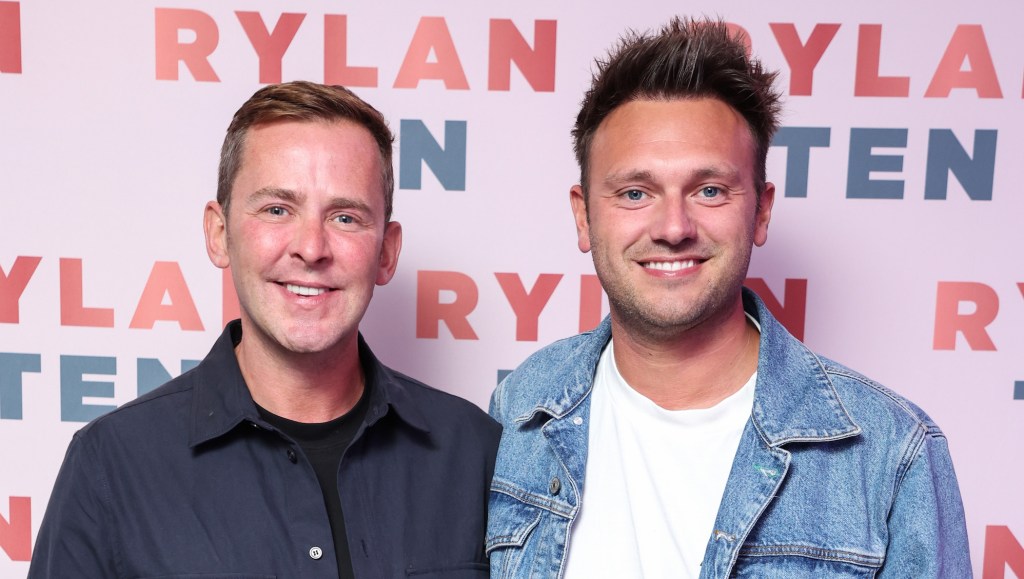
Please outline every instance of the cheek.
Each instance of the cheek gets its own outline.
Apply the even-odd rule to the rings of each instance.
[[[375,272],[379,265],[383,241],[380,235],[341,235],[334,239],[333,252],[335,259],[347,269],[352,271]]]

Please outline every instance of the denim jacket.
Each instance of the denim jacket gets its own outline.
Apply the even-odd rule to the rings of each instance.
[[[922,410],[893,392],[859,374],[815,354],[787,332],[752,291],[744,290],[744,308],[761,323],[758,371],[752,414],[744,429],[702,563],[700,578],[751,577],[833,577],[966,578],[972,576],[962,502],[944,434]],[[562,578],[573,524],[585,496],[590,398],[598,358],[612,335],[608,318],[594,331],[559,341],[533,355],[501,383],[492,396],[490,412],[504,427],[491,489],[486,549],[490,556],[491,578]]]

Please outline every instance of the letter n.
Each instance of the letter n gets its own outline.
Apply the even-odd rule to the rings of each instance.
[[[491,19],[490,24],[490,36],[488,78],[488,89],[494,91],[509,91],[511,83],[511,62],[515,62],[534,91],[539,92],[553,92],[555,87],[556,42],[557,20],[539,20],[534,22],[534,48],[530,47],[512,21],[505,19]]]
[[[1007,566],[1018,577],[1024,577],[1024,549],[1007,526],[1000,526],[990,525],[986,527],[982,579],[1002,579],[1006,577],[1005,571]]]
[[[806,315],[807,279],[786,279],[784,286],[784,303],[779,301],[762,278],[746,278],[745,285],[758,294],[774,317],[795,337],[800,340],[804,339]]]
[[[399,170],[400,176],[399,185],[400,189],[413,189],[418,190],[422,188],[422,166],[424,162],[429,166],[439,182],[446,191],[466,191],[467,121],[445,121],[444,147],[441,147],[421,120],[413,119],[402,119],[400,123],[400,140],[399,147],[400,157]]]
[[[6,520],[0,515],[0,547],[12,561],[29,561],[31,557],[31,497],[17,497],[11,496],[9,500],[9,516]]]

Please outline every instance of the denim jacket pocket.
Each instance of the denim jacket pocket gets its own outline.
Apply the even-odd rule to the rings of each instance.
[[[883,562],[879,557],[854,552],[813,547],[802,545],[760,545],[742,547],[731,577],[741,578],[776,577],[780,579],[787,579],[828,577],[838,579],[866,579],[876,577]]]
[[[485,547],[489,556],[494,549],[505,547],[523,547],[531,533],[538,525],[544,513],[543,509],[522,502],[506,494],[498,492],[492,490],[489,509],[488,526]]]

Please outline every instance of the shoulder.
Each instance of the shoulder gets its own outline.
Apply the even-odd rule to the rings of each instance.
[[[392,389],[392,397],[400,396],[409,402],[431,431],[447,432],[463,436],[482,436],[484,441],[492,441],[496,444],[501,431],[500,426],[478,406],[458,396],[431,386],[397,371],[384,367],[389,379],[383,386]]]
[[[156,431],[164,432],[173,425],[180,427],[184,437],[188,414],[192,405],[192,394],[195,384],[195,368],[93,420],[84,426],[74,437],[78,440],[99,442],[113,437],[119,440],[119,444],[136,444]]]
[[[857,371],[823,356],[817,356],[823,369],[852,418],[865,429],[872,427],[879,429],[895,429],[894,432],[905,431],[913,431],[927,437],[945,437],[937,424],[924,410],[902,395]]]
[[[500,383],[491,396],[490,413],[504,423],[506,419],[524,416],[541,408],[551,415],[558,416],[570,411],[585,399],[592,386],[594,372],[603,350],[610,338],[610,322],[607,317],[598,327],[591,331],[556,341],[531,355]]]

